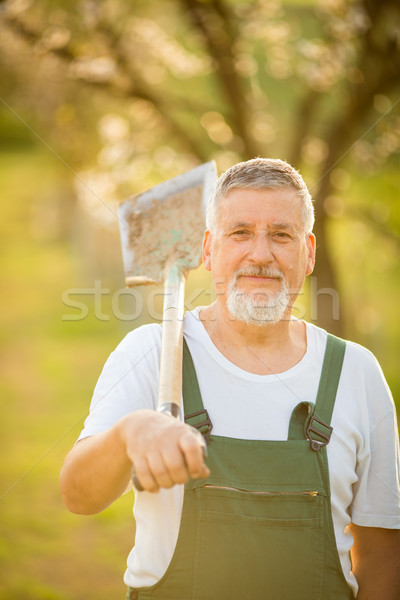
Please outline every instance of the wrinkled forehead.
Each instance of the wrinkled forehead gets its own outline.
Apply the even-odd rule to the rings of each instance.
[[[232,221],[249,222],[253,220],[278,221],[282,223],[303,225],[302,210],[302,200],[295,189],[286,187],[284,188],[259,188],[231,188],[225,195],[220,198],[216,215],[216,225],[218,226],[221,222]]]

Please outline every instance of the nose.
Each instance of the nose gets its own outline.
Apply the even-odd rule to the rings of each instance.
[[[271,241],[266,231],[261,231],[256,234],[251,241],[247,254],[248,258],[253,262],[257,264],[268,264],[274,262],[275,258],[272,248]]]

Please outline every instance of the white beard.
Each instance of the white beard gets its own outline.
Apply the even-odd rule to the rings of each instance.
[[[290,295],[288,285],[282,273],[278,270],[265,267],[249,267],[236,271],[228,286],[226,303],[228,310],[233,317],[250,325],[263,326],[276,323],[282,319],[290,303]],[[252,293],[247,293],[237,287],[237,280],[240,275],[254,275],[279,278],[281,282],[281,289],[275,293],[267,292],[263,293],[257,292],[253,297]]]

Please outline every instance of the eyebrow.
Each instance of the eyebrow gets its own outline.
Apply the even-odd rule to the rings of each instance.
[[[296,228],[292,225],[287,223],[273,223],[271,227],[273,229],[277,229],[290,230],[294,231],[295,229]]]
[[[293,231],[296,229],[293,225],[286,223],[282,222],[284,223],[272,223],[270,227],[268,228],[272,229],[276,229]],[[254,223],[246,222],[237,222],[239,223],[234,223],[230,225],[229,226],[230,229],[243,228],[252,228],[254,227]]]
[[[229,228],[233,229],[240,228],[247,228],[255,226],[251,223],[244,222],[240,222],[238,223],[233,223],[229,225]]]

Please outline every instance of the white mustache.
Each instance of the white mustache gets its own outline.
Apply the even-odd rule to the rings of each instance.
[[[236,283],[237,279],[241,276],[255,276],[272,278],[276,278],[281,280],[285,279],[283,273],[278,269],[274,269],[270,267],[265,266],[249,265],[248,267],[244,267],[238,270],[234,274],[234,282]]]

